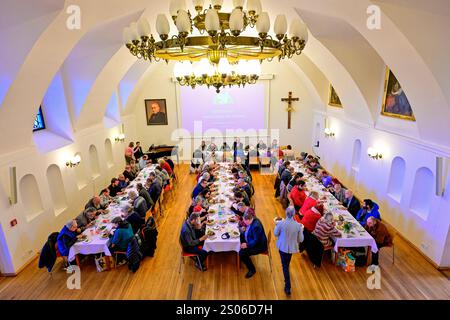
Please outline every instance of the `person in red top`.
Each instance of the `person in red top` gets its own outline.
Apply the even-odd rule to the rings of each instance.
[[[299,222],[304,225],[305,229],[306,229],[312,233],[315,229],[317,222],[322,216],[324,210],[323,205],[319,204],[317,204],[317,205],[308,210],[304,213],[303,218],[301,218]]]
[[[291,204],[295,207],[297,213],[303,205],[307,197],[305,191],[304,192],[305,181],[301,180],[300,180],[297,185],[293,187],[293,188],[288,196],[288,198]]]
[[[300,210],[300,214],[302,215],[307,211],[316,205],[318,201],[319,195],[316,191],[312,191],[308,197],[306,199],[303,204],[303,205]]]
[[[160,159],[159,158],[158,163],[161,167],[162,168],[166,170],[170,177],[172,174],[172,170],[170,166],[167,162],[162,159]]]

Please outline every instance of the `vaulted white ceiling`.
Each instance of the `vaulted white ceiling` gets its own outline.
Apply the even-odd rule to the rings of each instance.
[[[450,148],[450,62],[450,44],[447,40],[450,29],[450,3],[445,0],[423,0],[287,0],[267,1],[262,3],[272,17],[280,13],[287,13],[290,17],[299,16],[308,24],[311,36],[303,57],[295,59],[290,65],[308,79],[308,86],[314,95],[323,97],[328,81],[335,87],[344,105],[344,117],[381,128],[385,128],[435,144]],[[66,89],[67,107],[72,131],[81,130],[102,122],[105,115],[114,118],[113,107],[123,114],[131,112],[134,104],[130,103],[142,89],[141,80],[152,72],[152,65],[136,61],[121,43],[121,30],[132,21],[136,21],[142,13],[150,19],[152,26],[158,12],[168,12],[168,2],[151,0],[80,0],[67,2],[55,0],[36,1],[30,0],[2,0],[0,6],[0,131],[1,137],[15,137],[0,141],[1,150],[10,151],[31,146],[33,142],[31,129],[36,111],[49,90],[62,87],[54,85],[57,78]],[[385,64],[391,68],[402,85],[414,110],[417,122],[387,119],[380,116],[380,110]],[[382,30],[368,30],[367,25],[367,7],[373,4],[379,5],[382,11]],[[65,26],[68,15],[64,7],[75,4],[81,6],[81,30],[70,30]],[[117,94],[118,104],[110,103]]]

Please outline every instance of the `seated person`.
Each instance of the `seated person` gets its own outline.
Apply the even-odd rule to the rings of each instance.
[[[65,267],[67,267],[69,263],[68,260],[69,253],[71,246],[75,244],[76,242],[82,235],[77,233],[78,226],[76,220],[69,220],[59,233],[57,239],[57,244],[58,250],[60,254],[63,258]]]
[[[241,237],[241,249],[239,253],[240,259],[246,266],[248,270],[247,274],[245,276],[247,279],[252,277],[256,273],[256,269],[254,265],[251,260],[251,256],[259,254],[266,252],[268,247],[267,240],[263,225],[259,219],[253,216],[250,212],[246,212],[243,217],[243,220],[246,226],[245,233]]]
[[[139,160],[139,164],[138,162],[139,168],[140,170],[144,169],[149,163],[148,158],[148,157],[149,156],[146,155],[142,156]]]
[[[343,204],[347,209],[352,216],[355,217],[358,213],[360,209],[360,204],[359,200],[356,197],[355,198],[352,190],[347,190],[344,192],[345,198]]]
[[[110,237],[110,241],[109,250],[113,256],[116,251],[126,252],[129,244],[133,240],[134,234],[131,225],[120,217],[116,217],[111,221],[112,225],[113,223],[114,233],[108,237]],[[124,263],[124,259],[121,263],[120,261],[116,264],[120,265]]]
[[[139,230],[145,223],[145,219],[143,218],[135,211],[133,209],[129,204],[125,204],[122,208],[123,213],[122,215],[125,220],[126,221],[130,224],[134,235],[135,234],[139,231]]]
[[[139,166],[136,161],[137,160],[132,160],[130,163],[131,171],[136,178],[138,174],[139,174],[140,170]]]
[[[345,193],[346,189],[342,188],[341,184],[339,183],[335,183],[332,188],[331,192],[334,196],[340,203],[344,203],[345,199]]]
[[[230,151],[231,149],[229,145],[225,142],[223,142],[223,144],[221,148],[221,151]]]
[[[139,214],[139,216],[145,219],[146,215],[146,214],[149,209],[147,206],[145,199],[141,196],[140,196],[134,191],[130,191],[128,195],[131,203],[133,207],[133,210]]]
[[[283,150],[283,156],[285,160],[289,160],[290,161],[295,159],[295,153],[292,149],[292,146],[290,145],[289,144],[285,150]]]
[[[295,174],[295,168],[289,165],[283,172],[281,176],[281,182],[284,183],[284,186],[286,189],[290,181]]]
[[[102,206],[101,196],[93,196],[95,197],[91,198],[85,206],[85,210],[86,209],[91,207],[96,209],[97,211],[97,215],[103,213],[107,206]]]
[[[320,174],[320,179],[325,188],[332,186],[332,178],[328,173],[327,171],[323,170],[322,170]]]
[[[170,183],[170,176],[166,170],[167,169],[165,169],[158,165],[155,169],[155,173],[159,176],[163,183],[163,187],[164,187]]]
[[[379,206],[371,200],[369,199],[365,199],[362,204],[361,208],[356,216],[356,220],[363,226],[365,226],[366,222],[369,217],[373,217],[379,220],[381,220],[380,214],[378,208],[379,210]]]
[[[241,190],[245,191],[249,199],[251,199],[252,195],[252,190],[249,184],[244,181],[243,179],[239,179],[237,185]]]
[[[132,181],[136,178],[135,173],[134,175],[133,170],[131,164],[128,165],[127,164],[123,173],[124,176],[128,183]]]
[[[122,191],[129,185],[129,180],[123,175],[125,174],[119,174],[118,178],[119,182],[119,187],[120,187]]]
[[[157,202],[162,191],[162,187],[160,183],[157,179],[155,172],[151,172],[148,179],[147,180],[147,190],[150,196],[154,203],[156,203]]]
[[[136,184],[136,188],[140,197],[144,198],[145,201],[148,209],[150,209],[153,207],[154,203],[150,195],[146,189],[145,189],[141,183]]]
[[[175,168],[175,165],[172,159],[166,156],[163,157],[163,158],[165,162],[169,165],[172,171],[173,172]]]
[[[109,193],[111,197],[116,197],[117,195],[121,195],[125,192],[122,191],[122,189],[119,184],[121,182],[116,178],[112,178],[111,183],[108,188],[109,189]]]
[[[293,175],[291,179],[287,185],[287,191],[288,193],[292,191],[293,187],[297,185],[302,179],[303,178],[303,174],[301,173],[295,173],[297,174]]]
[[[317,205],[315,206],[310,209],[306,211],[301,219],[298,219],[298,222],[302,223],[304,225],[305,229],[309,231],[309,232],[313,232],[319,219],[321,218],[324,211],[323,205],[319,204],[315,204]]]
[[[96,219],[97,211],[94,207],[90,207],[86,209],[75,218],[75,219],[77,223],[78,229],[77,228],[78,233],[81,233],[88,228],[94,225]]]
[[[206,271],[206,267],[203,262],[206,260],[208,253],[199,247],[207,239],[207,235],[203,235],[200,239],[196,231],[201,224],[199,214],[193,212],[189,217],[183,224],[181,229],[180,240],[184,252],[189,253],[198,254],[198,260],[196,263],[196,267],[202,271]]]
[[[201,207],[206,210],[210,209],[209,208],[209,201],[211,197],[211,193],[209,189],[207,188],[205,188],[194,200],[197,204],[197,202],[201,202]]]
[[[375,239],[377,246],[379,250],[383,247],[388,247],[392,246],[392,237],[387,228],[381,221],[372,216],[367,219],[365,228],[370,235]],[[372,265],[378,265],[379,251],[376,253],[372,253]]]
[[[315,206],[318,203],[319,195],[316,191],[312,191],[309,196],[305,199],[304,203],[301,208],[300,210],[300,214],[302,215],[308,210]]]
[[[192,198],[195,199],[202,191],[206,189],[208,184],[206,180],[204,178],[202,181],[197,184],[192,193]]]
[[[256,148],[259,150],[263,150],[267,149],[267,147],[266,143],[262,140],[260,140],[257,145]]]
[[[100,194],[101,206],[106,209],[109,205],[112,200],[111,195],[110,197],[110,192],[108,188],[106,188],[102,190]]]
[[[173,171],[172,170],[169,164],[163,159],[159,159],[158,162],[159,166],[163,169],[166,170],[166,171],[170,178],[170,175],[171,177]]]
[[[333,245],[332,237],[336,238],[342,236],[340,232],[335,227],[333,219],[333,214],[330,212],[326,212],[324,216],[317,221],[316,226],[313,233],[323,245],[325,248]]]
[[[245,192],[236,191],[235,193],[234,191],[234,201],[231,207],[231,210],[236,213],[235,210],[237,210],[237,204],[241,202],[243,202],[246,206],[250,206],[250,202]]]
[[[303,205],[307,197],[304,188],[306,184],[304,180],[300,180],[296,186],[295,185],[289,194],[288,193],[288,198],[290,202],[295,208],[297,212],[298,212]]]

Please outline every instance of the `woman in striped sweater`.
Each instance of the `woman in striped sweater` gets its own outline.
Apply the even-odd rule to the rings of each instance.
[[[317,223],[315,229],[313,233],[319,240],[323,245],[324,247],[328,247],[333,245],[333,241],[330,239],[333,237],[337,238],[342,236],[340,232],[335,227],[333,220],[333,216],[331,212],[327,212]]]

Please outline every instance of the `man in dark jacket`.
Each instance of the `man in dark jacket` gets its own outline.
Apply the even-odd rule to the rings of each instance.
[[[261,253],[266,252],[268,247],[267,240],[263,226],[259,219],[253,216],[250,212],[245,213],[243,218],[244,222],[247,226],[246,230],[244,234],[241,238],[241,249],[239,253],[241,261],[245,264],[248,269],[248,271],[244,278],[250,278],[256,273],[256,269],[250,258],[252,255],[256,255]]]
[[[206,260],[208,253],[200,248],[201,243],[207,239],[207,235],[198,238],[198,233],[196,232],[196,228],[200,223],[200,216],[196,213],[192,213],[189,217],[184,223],[181,230],[180,241],[184,251],[190,253],[197,254],[199,260],[196,264],[197,268],[203,271],[206,271],[206,267],[203,262]]]
[[[343,204],[347,209],[353,217],[356,217],[361,207],[360,208],[360,203],[358,199],[355,197],[354,196],[352,190],[346,190],[345,193],[345,199]]]
[[[136,186],[138,192],[140,196],[144,198],[148,208],[150,209],[153,207],[154,203],[150,195],[146,189],[145,189],[141,183],[138,183]]]
[[[149,194],[154,203],[157,201],[162,191],[162,187],[160,183],[157,181],[156,174],[153,172],[151,172],[148,179],[147,178],[148,192]]]

